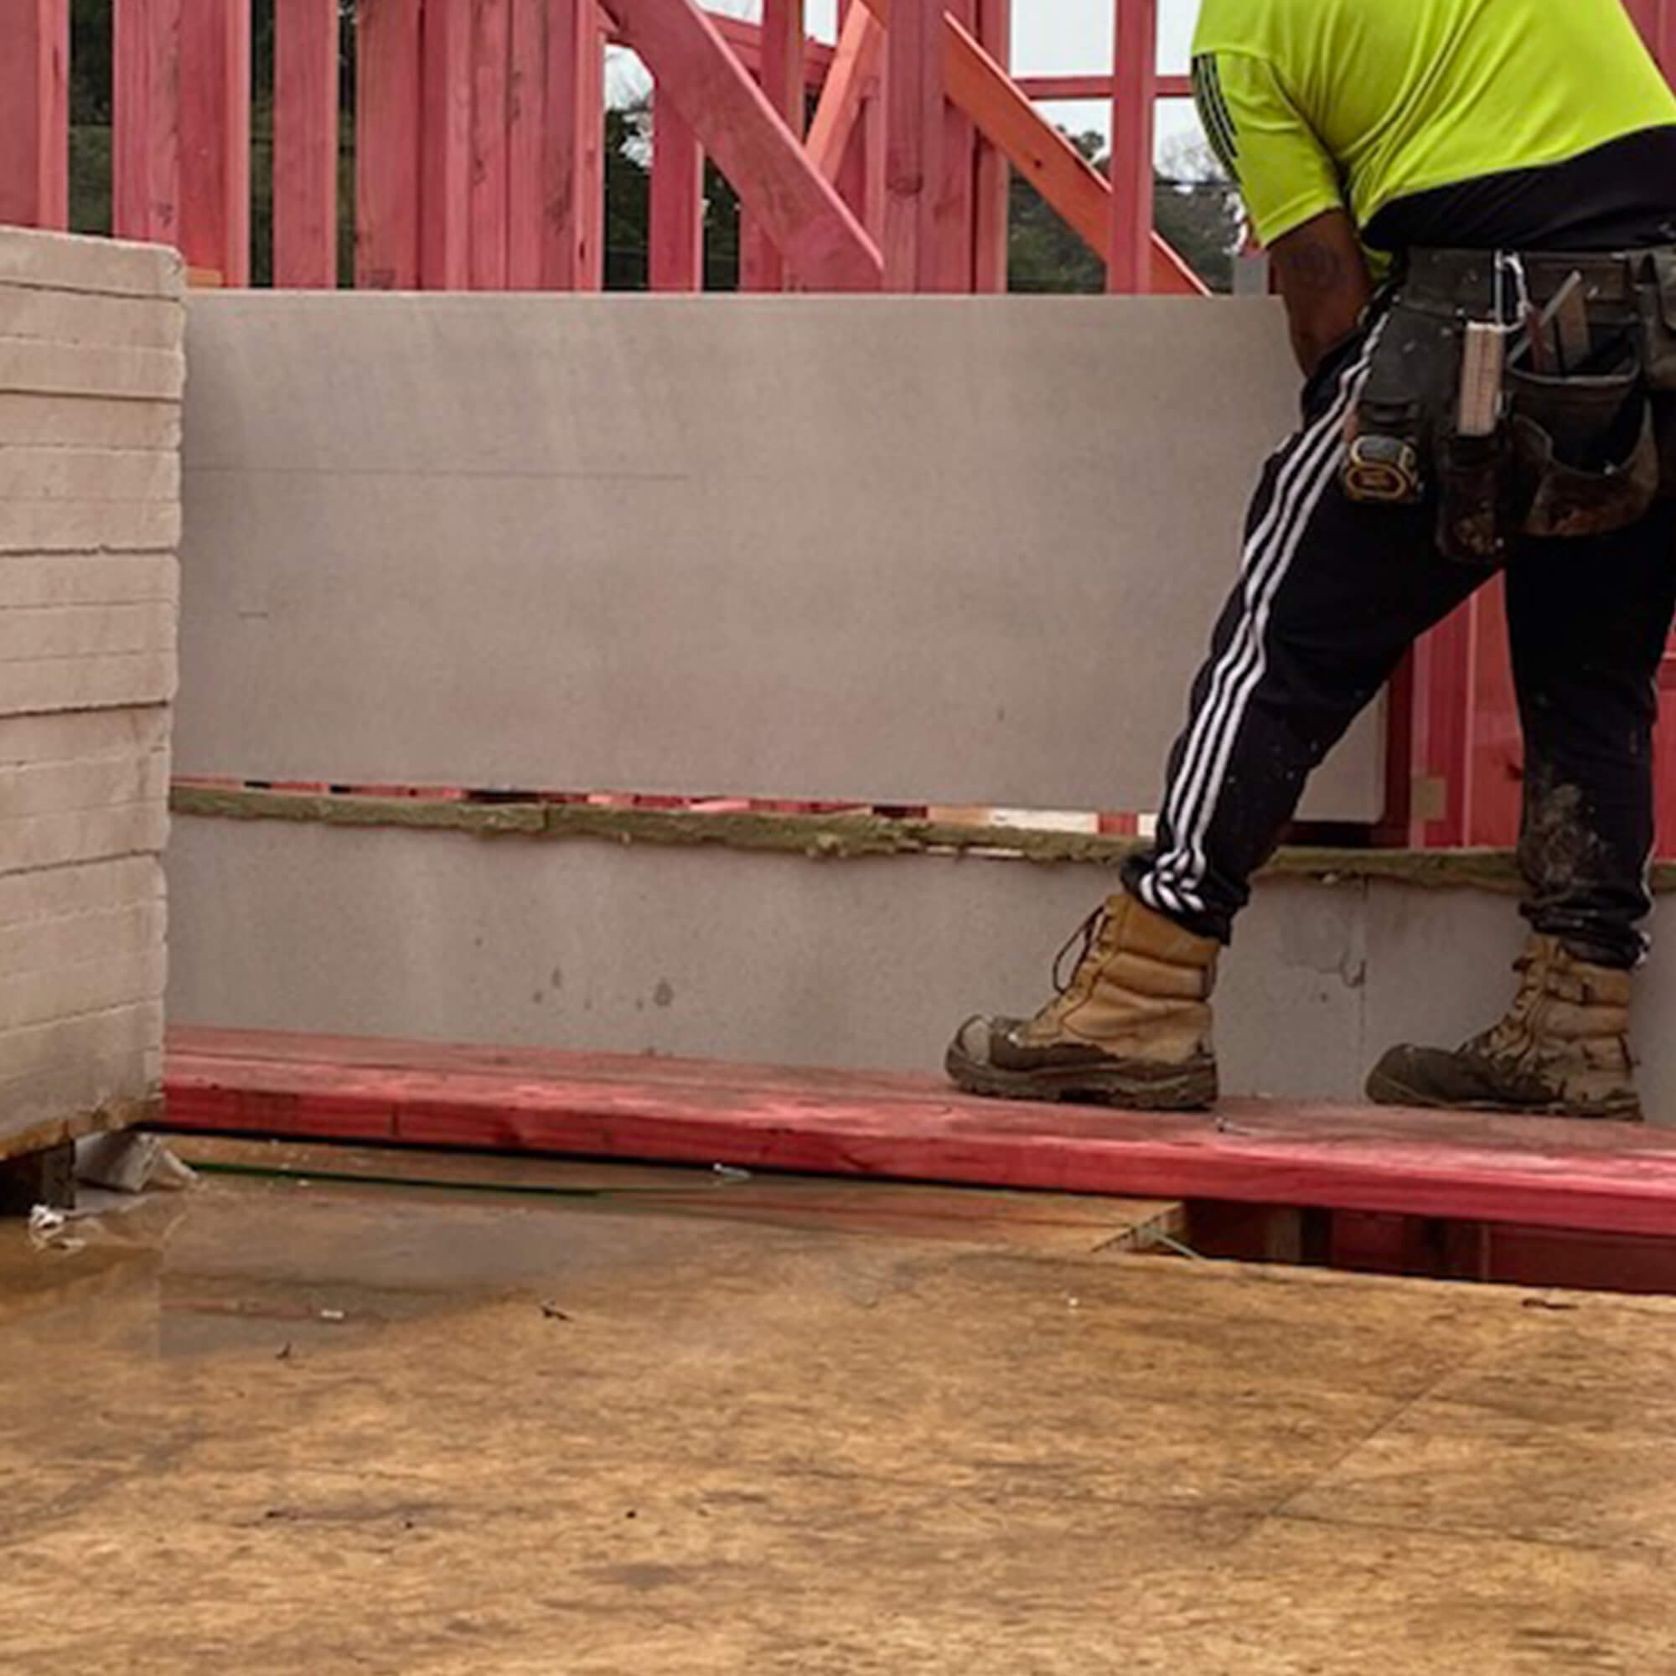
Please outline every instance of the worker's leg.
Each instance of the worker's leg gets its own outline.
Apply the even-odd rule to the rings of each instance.
[[[1661,504],[1639,526],[1607,536],[1527,544],[1507,572],[1510,639],[1526,749],[1525,812],[1519,852],[1532,935],[1518,964],[1521,978],[1515,1001],[1500,1021],[1454,1050],[1408,1044],[1391,1049],[1369,1075],[1368,1094],[1383,1103],[1630,1119],[1640,1116],[1629,1043],[1630,972],[1645,948],[1640,924],[1652,906],[1644,873],[1653,838],[1652,732],[1657,712],[1656,679],[1676,604],[1676,506]]]
[[[1130,867],[1127,885],[1089,924],[1082,957],[1062,991],[1029,1019],[979,1015],[961,1026],[945,1060],[953,1081],[972,1092],[1027,1098],[1076,1098],[1174,1110],[1208,1104],[1217,1094],[1209,1002],[1217,952],[1246,896],[1248,876],[1267,855],[1292,812],[1307,775],[1384,681],[1410,640],[1471,591],[1483,574],[1448,563],[1433,553],[1429,510],[1358,507],[1337,487],[1346,425],[1367,361],[1361,344],[1349,347],[1306,391],[1304,428],[1269,460],[1249,517],[1242,578],[1216,630],[1212,657],[1194,685],[1191,722],[1173,754],[1165,815],[1156,852]]]
[[[1447,561],[1434,550],[1430,507],[1395,508],[1352,503],[1339,488],[1345,424],[1361,380],[1365,354],[1357,354],[1315,382],[1306,399],[1307,424],[1269,463],[1249,514],[1241,578],[1215,630],[1211,656],[1193,684],[1189,724],[1172,752],[1155,847],[1129,864],[1125,881],[1143,903],[1196,933],[1227,941],[1235,915],[1248,901],[1250,875],[1269,857],[1312,771],[1382,686],[1411,642],[1475,589],[1485,572]]]
[[[1524,912],[1536,931],[1559,938],[1575,955],[1606,967],[1633,968],[1645,950],[1640,924],[1652,907],[1645,872],[1654,837],[1653,727],[1657,717],[1657,676],[1676,608],[1676,503],[1660,503],[1649,518],[1629,530],[1591,539],[1532,543],[1507,571],[1509,632],[1526,754],[1524,821],[1519,853],[1526,889]]]

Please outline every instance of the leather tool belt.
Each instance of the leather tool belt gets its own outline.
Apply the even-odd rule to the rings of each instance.
[[[1565,538],[1606,533],[1638,522],[1661,495],[1676,495],[1676,247],[1615,254],[1414,250],[1381,300],[1377,342],[1356,414],[1357,440],[1343,482],[1351,498],[1434,502],[1439,546],[1452,558],[1483,565],[1499,565],[1515,551],[1520,538]],[[1463,361],[1470,328],[1500,332],[1492,421],[1466,434],[1461,426]],[[1357,453],[1415,462],[1401,491],[1365,492],[1353,466]],[[1552,330],[1565,340],[1563,351],[1548,340]],[[1547,321],[1557,308],[1564,317],[1556,326]]]

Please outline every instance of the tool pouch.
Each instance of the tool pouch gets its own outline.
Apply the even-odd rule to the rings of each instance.
[[[1655,392],[1676,392],[1676,249],[1660,249],[1647,253],[1636,289],[1637,308],[1641,329],[1641,358],[1647,387]]]
[[[1651,393],[1652,416],[1659,461],[1659,491],[1664,497],[1676,497],[1676,249],[1661,249],[1648,253],[1636,289],[1637,309],[1640,321],[1640,352],[1646,386]]]
[[[1368,492],[1363,482],[1377,482],[1357,468],[1372,439],[1389,454],[1401,446],[1417,461],[1409,502],[1428,501],[1434,505],[1438,547],[1445,556],[1468,565],[1495,565],[1504,555],[1508,531],[1518,526],[1511,498],[1511,452],[1505,430],[1489,437],[1459,437],[1454,428],[1463,353],[1463,319],[1455,309],[1409,304],[1399,297],[1386,318],[1357,409],[1357,440],[1344,467],[1343,486],[1349,499],[1391,502],[1399,497]]]
[[[1510,437],[1505,428],[1489,436],[1441,435],[1436,445],[1437,513],[1437,544],[1444,556],[1464,564],[1496,567],[1506,556],[1508,530],[1516,526]]]
[[[1507,373],[1518,529],[1537,538],[1596,535],[1628,527],[1646,514],[1659,492],[1660,454],[1646,382],[1635,348],[1627,343],[1608,361],[1611,371],[1571,377],[1544,375],[1512,366]]]
[[[1429,468],[1433,462],[1433,439],[1442,415],[1448,412],[1460,359],[1460,327],[1452,317],[1408,306],[1399,297],[1385,316],[1357,405],[1355,430],[1358,443],[1350,449],[1340,476],[1344,492],[1352,500],[1387,504],[1418,503],[1430,489]],[[1369,468],[1382,463],[1398,468],[1390,475]],[[1399,478],[1406,478],[1400,493],[1392,491]]]

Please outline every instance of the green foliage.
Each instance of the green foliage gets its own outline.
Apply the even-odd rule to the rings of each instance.
[[[1213,290],[1231,290],[1234,256],[1240,245],[1241,219],[1237,194],[1205,146],[1191,143],[1172,146],[1155,186],[1154,213],[1156,229]],[[1009,288],[1016,292],[1099,293],[1105,288],[1104,263],[1066,226],[1028,182],[1014,174],[1011,188],[1009,268]],[[1104,174],[1108,166],[1100,134],[1085,133],[1068,137],[1086,159]]]
[[[605,265],[607,289],[645,289],[648,283],[650,184],[650,161],[656,121],[649,100],[642,99],[620,109],[608,110],[606,118],[606,232]],[[705,173],[705,286],[709,291],[737,290],[739,254],[739,205],[736,193],[713,163],[707,161]]]
[[[70,174],[70,226],[77,232],[106,234],[111,228],[110,177],[111,145],[111,0],[71,0],[72,43],[69,95],[71,129],[69,158]]]

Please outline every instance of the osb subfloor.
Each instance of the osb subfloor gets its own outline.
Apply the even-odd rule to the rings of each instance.
[[[949,1236],[946,1189],[911,1215],[826,1214],[818,1187],[771,1222],[729,1210],[732,1182],[639,1171],[615,1178],[595,1166],[584,1180],[547,1175],[543,1194],[214,1176],[197,1192],[83,1229],[83,1249],[35,1251],[17,1226],[0,1230],[0,1658],[6,1673],[460,1673],[875,1676],[1076,1676],[1109,1671],[1226,1676],[1676,1671],[1676,1308],[1662,1301],[1557,1296],[1227,1267],[1117,1252],[1126,1216],[1076,1202],[971,1194],[972,1238]]]

